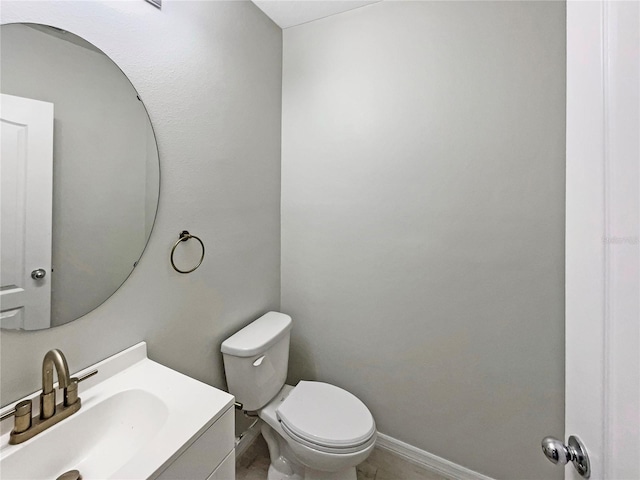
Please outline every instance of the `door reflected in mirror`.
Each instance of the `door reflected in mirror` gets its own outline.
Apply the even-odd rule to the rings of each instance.
[[[76,35],[56,28],[34,24],[9,24],[0,26],[1,154],[0,165],[1,191],[0,328],[34,330],[63,325],[86,314],[100,305],[120,287],[136,266],[148,241],[155,218],[159,195],[159,159],[154,133],[146,110],[129,80],[114,62],[96,47]]]

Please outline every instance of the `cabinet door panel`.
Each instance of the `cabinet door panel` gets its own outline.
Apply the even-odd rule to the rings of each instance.
[[[207,479],[222,462],[233,452],[235,439],[234,434],[234,409],[231,408],[188,447],[186,451],[179,457],[157,477],[157,480],[203,480]]]
[[[235,451],[232,451],[211,475],[207,480],[235,480]]]

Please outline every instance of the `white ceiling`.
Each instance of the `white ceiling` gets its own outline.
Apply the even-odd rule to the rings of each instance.
[[[283,29],[344,12],[350,10],[381,1],[382,0],[252,0],[257,6],[279,26]]]

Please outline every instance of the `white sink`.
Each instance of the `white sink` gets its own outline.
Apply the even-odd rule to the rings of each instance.
[[[70,470],[79,470],[83,480],[102,479],[143,479],[154,478],[233,405],[234,398],[230,395],[149,360],[146,355],[146,344],[143,342],[74,375],[79,377],[95,369],[98,374],[81,383],[78,390],[83,406],[78,412],[24,443],[17,445],[8,445],[12,419],[3,421],[0,451],[0,475],[2,479],[51,480]],[[33,405],[36,412],[38,407],[37,393],[25,398],[35,398]]]

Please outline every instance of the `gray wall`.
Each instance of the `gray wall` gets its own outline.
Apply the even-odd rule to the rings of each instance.
[[[20,2],[2,1],[1,23],[24,21],[53,25],[80,35],[110,56],[129,77],[147,106],[158,139],[161,163],[161,197],[157,221],[146,251],[138,267],[120,290],[103,305],[77,321],[48,331],[25,333],[0,331],[1,367],[1,401],[3,405],[39,388],[41,361],[47,349],[62,348],[73,372],[143,340],[147,340],[151,358],[212,385],[225,387],[219,344],[225,337],[266,311],[280,307],[280,181],[281,31],[250,2],[166,2],[161,11],[145,2]],[[169,250],[184,228],[201,237],[207,246],[207,255],[200,269],[189,275],[181,275],[170,269]]]
[[[329,381],[352,391],[370,406],[381,432],[479,472],[503,479],[562,478],[563,472],[546,461],[538,444],[545,435],[563,436],[564,385],[563,256],[564,233],[565,5],[560,2],[384,2],[283,31],[282,310],[294,316],[290,382],[302,378]]]
[[[51,278],[51,325],[58,326],[85,315],[113,294],[132,271],[134,263],[138,260],[148,238],[147,217],[153,222],[156,206],[146,199],[151,194],[157,201],[158,183],[157,152],[145,109],[127,78],[109,58],[97,51],[24,25],[8,25],[1,28],[1,92],[53,103],[54,109],[52,273]],[[149,155],[155,162],[155,174],[147,165]]]

